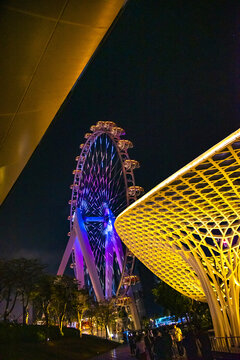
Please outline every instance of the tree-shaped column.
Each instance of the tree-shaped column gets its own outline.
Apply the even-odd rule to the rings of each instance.
[[[176,173],[161,183],[118,216],[115,226],[120,237],[134,254],[151,270],[164,281],[183,294],[196,300],[208,302],[214,326],[215,335],[219,337],[240,336],[239,296],[240,286],[240,163],[240,130],[238,130]]]

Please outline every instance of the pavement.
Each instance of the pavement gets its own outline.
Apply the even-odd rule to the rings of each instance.
[[[92,360],[136,360],[136,357],[130,355],[130,350],[129,345],[121,345],[116,348],[108,352],[98,356],[90,359]],[[186,360],[186,357],[173,357],[173,360]],[[147,356],[148,360],[150,359],[149,355],[148,358]]]
[[[121,345],[116,348],[104,354],[96,356],[90,360],[134,360],[137,358],[130,356],[129,346],[127,345]],[[223,357],[221,357],[221,354],[217,356],[215,354],[214,359],[217,360],[239,360],[240,358],[239,354],[224,354],[223,352]],[[184,356],[180,357],[173,357],[173,360],[184,360],[188,359]],[[198,358],[198,360],[201,360],[201,358]],[[226,355],[228,355],[228,356],[224,356]]]
[[[121,345],[116,348],[108,352],[101,355],[95,357],[90,360],[132,360],[136,358],[130,356],[130,350],[128,345]]]
[[[130,356],[130,350],[128,345],[121,345],[116,348],[108,352],[90,359],[93,360],[134,360],[137,358]],[[221,356],[221,353],[216,354],[218,355],[214,354],[214,359],[217,360],[240,360],[240,358],[239,354],[227,354],[223,353]],[[184,357],[173,357],[173,360],[187,360],[186,356],[182,356]],[[198,358],[198,360],[201,360],[201,358]]]

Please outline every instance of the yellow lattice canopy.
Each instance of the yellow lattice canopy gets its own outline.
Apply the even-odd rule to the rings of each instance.
[[[161,183],[119,215],[115,223],[116,230],[123,241],[138,258],[151,270],[164,281],[183,294],[195,299],[203,301],[207,299],[212,313],[218,307],[226,322],[225,327],[229,330],[227,335],[239,332],[230,330],[239,326],[240,253],[239,247],[240,229],[240,130],[238,130]],[[227,311],[233,306],[233,325]]]

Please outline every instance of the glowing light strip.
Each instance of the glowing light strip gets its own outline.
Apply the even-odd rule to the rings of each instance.
[[[84,220],[84,222],[104,222],[104,218],[102,217],[86,217],[82,220]]]

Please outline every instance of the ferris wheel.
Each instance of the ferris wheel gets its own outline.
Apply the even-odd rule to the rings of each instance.
[[[116,216],[138,198],[143,192],[143,188],[135,185],[134,170],[139,167],[138,161],[129,159],[128,149],[133,147],[132,142],[121,137],[125,135],[125,131],[113,122],[107,121],[100,121],[95,125],[91,126],[90,133],[85,134],[86,142],[80,145],[80,155],[76,157],[77,165],[73,172],[74,180],[71,186],[72,194],[70,203],[70,214],[69,218],[70,224],[69,240],[58,271],[59,276],[63,274],[70,256],[72,256],[72,266],[76,278],[82,287],[86,287],[92,291],[98,301],[114,297],[124,304],[131,290],[131,286],[137,282],[137,276],[133,275],[135,257],[122,243],[114,228],[114,223]]]

